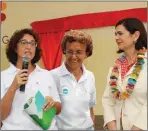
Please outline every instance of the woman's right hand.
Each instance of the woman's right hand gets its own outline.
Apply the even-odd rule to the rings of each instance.
[[[20,86],[27,83],[28,79],[28,72],[27,74],[28,70],[27,69],[23,69],[19,71],[16,75],[12,83],[12,85],[13,89],[18,90],[16,89],[20,88]]]

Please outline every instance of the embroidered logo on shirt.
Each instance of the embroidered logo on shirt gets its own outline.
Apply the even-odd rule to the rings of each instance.
[[[63,94],[66,94],[64,95],[68,94],[68,89],[63,89]]]

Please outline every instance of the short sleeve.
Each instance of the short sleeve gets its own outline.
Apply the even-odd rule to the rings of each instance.
[[[89,106],[90,108],[96,105],[96,92],[95,79],[93,72],[92,74],[92,88],[90,94],[90,101]]]
[[[61,102],[57,88],[57,86],[52,76],[51,75],[50,71],[49,74],[49,79],[51,87],[51,94],[50,94],[52,98],[56,101],[60,102],[61,104]]]
[[[5,91],[4,76],[2,72],[1,73],[1,99],[2,99],[6,92]]]

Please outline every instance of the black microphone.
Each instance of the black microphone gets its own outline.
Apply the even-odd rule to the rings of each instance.
[[[25,56],[22,58],[22,69],[28,69],[29,59],[29,57]],[[20,91],[25,92],[25,84],[24,84],[20,86]]]

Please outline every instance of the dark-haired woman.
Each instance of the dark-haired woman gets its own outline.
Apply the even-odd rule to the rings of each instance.
[[[102,100],[104,115],[104,127],[109,130],[147,130],[147,33],[145,29],[144,25],[139,19],[135,18],[126,18],[121,20],[116,24],[115,29],[115,39],[118,46],[118,53],[122,53],[121,57],[120,57],[115,61],[115,65],[111,68],[108,75],[107,84]]]
[[[38,90],[46,97],[47,101],[44,108],[45,111],[49,109],[50,107],[55,106],[57,111],[56,114],[58,114],[59,113],[61,109],[61,105],[59,96],[54,82],[51,76],[47,70],[41,68],[36,64],[39,60],[41,55],[41,50],[39,47],[39,39],[36,33],[31,29],[20,29],[22,30],[17,30],[12,36],[6,49],[6,54],[9,61],[11,63],[9,68],[1,72],[1,117],[3,125],[1,129],[4,130],[40,130],[40,128],[29,119],[26,115],[23,110],[24,105],[32,94]],[[28,69],[22,69],[22,59],[24,56],[28,58],[29,58],[29,62]],[[56,119],[54,119],[51,125],[50,129],[56,129],[55,120]],[[25,84],[25,91],[23,92],[20,91],[20,86],[22,85]]]

